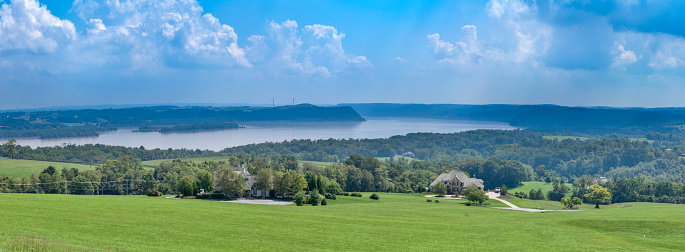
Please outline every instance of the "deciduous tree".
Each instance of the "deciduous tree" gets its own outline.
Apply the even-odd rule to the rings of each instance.
[[[608,190],[608,189],[598,185],[593,185],[590,189],[590,193],[584,195],[586,199],[587,199],[591,202],[595,203],[595,208],[599,208],[599,204],[601,204],[610,200],[611,200],[612,194]]]
[[[434,187],[433,189],[433,193],[435,193],[439,195],[439,196],[443,196],[445,195],[447,191],[446,192],[446,187],[442,182],[438,182]]]

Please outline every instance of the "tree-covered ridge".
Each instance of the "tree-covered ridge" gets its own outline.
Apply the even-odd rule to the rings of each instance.
[[[115,109],[95,109],[52,111],[12,112],[0,113],[0,138],[34,137],[49,138],[95,136],[101,132],[114,130],[118,127],[131,126],[156,126],[189,124],[196,128],[202,128],[196,125],[209,125],[221,123],[233,123],[263,121],[323,122],[362,121],[366,120],[350,107],[323,107],[306,104],[291,106],[282,106],[273,108],[233,107],[181,107],[169,106],[147,107]]]
[[[503,104],[481,105],[433,104],[404,104],[369,103],[365,104],[339,104],[343,106],[350,106],[362,115],[367,116],[380,116],[405,117],[462,120],[477,120],[505,122],[513,126],[550,132],[579,133],[593,135],[604,135],[614,133],[619,133],[625,135],[644,135],[651,131],[657,131],[663,133],[678,133],[682,136],[684,135],[677,128],[685,123],[685,108],[622,108],[600,107],[571,107],[552,105],[511,105]]]
[[[585,141],[545,139],[542,133],[525,130],[476,130],[457,133],[442,134],[424,133],[416,133],[382,139],[358,139],[296,140],[272,143],[253,144],[225,149],[220,151],[177,149],[150,149],[100,145],[73,145],[33,148],[24,145],[16,148],[18,158],[48,161],[98,163],[128,155],[144,160],[220,156],[232,156],[247,153],[271,155],[289,154],[296,156],[300,160],[331,162],[342,162],[345,158],[355,154],[377,157],[387,157],[411,151],[418,159],[436,161],[464,161],[470,158],[484,158],[496,157],[502,160],[514,160],[529,166],[535,170],[541,169],[569,179],[583,175],[627,178],[644,175],[656,180],[665,180],[677,182],[685,182],[685,160],[679,157],[685,148],[682,143],[635,141],[630,139],[611,136],[600,139],[590,139]]]
[[[242,127],[236,123],[199,123],[197,124],[190,124],[167,126],[144,126],[133,132],[152,132],[169,133],[182,132],[201,131],[212,130],[235,129]]]

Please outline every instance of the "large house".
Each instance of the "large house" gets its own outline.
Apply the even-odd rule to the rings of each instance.
[[[268,190],[257,190],[254,188],[255,180],[254,176],[249,173],[244,164],[241,164],[241,167],[230,167],[228,168],[236,173],[242,177],[245,181],[244,194],[240,197],[255,197],[268,196]],[[215,185],[216,190],[221,190],[220,185]],[[215,180],[216,182],[216,177]]]
[[[430,190],[433,191],[434,187],[438,183],[443,183],[447,188],[447,194],[459,194],[464,189],[470,186],[473,186],[483,190],[484,188],[483,180],[475,178],[476,177],[470,178],[463,172],[459,172],[452,170],[451,172],[445,173],[440,174],[430,185]]]

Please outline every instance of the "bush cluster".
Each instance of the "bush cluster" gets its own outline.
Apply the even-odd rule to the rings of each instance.
[[[162,196],[162,193],[154,189],[148,189],[146,194],[148,195],[146,196],[157,197]]]
[[[321,201],[321,205],[323,206],[327,205],[327,199],[325,198]]]
[[[308,196],[309,200],[309,203],[313,206],[318,206],[321,201],[321,197],[318,192],[314,191]]]
[[[378,195],[374,193],[375,194],[373,194],[369,197],[374,200],[378,200],[379,199],[379,195]]]
[[[435,203],[439,203],[439,200],[435,200]]]
[[[295,204],[298,206],[302,206],[304,204],[305,200],[304,194],[303,192],[299,192],[295,195],[294,200]]]
[[[352,192],[354,193],[350,193],[350,196],[355,197],[362,197],[362,194],[357,192]]]
[[[344,191],[343,196],[350,196],[350,194],[346,192],[345,193]]]
[[[514,196],[519,198],[524,199],[528,197],[525,192],[516,192],[514,195]]]
[[[225,197],[225,195],[221,193],[199,193],[201,194],[197,194],[196,197],[198,199],[224,199]]]
[[[335,194],[327,193],[325,195],[325,199],[329,199],[336,200],[336,196]]]
[[[427,202],[432,202],[432,200],[431,199],[427,199]]]

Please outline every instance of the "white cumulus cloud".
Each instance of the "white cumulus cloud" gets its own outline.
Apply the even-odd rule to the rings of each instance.
[[[35,53],[51,53],[57,50],[60,46],[70,42],[76,39],[76,32],[73,23],[67,20],[60,19],[51,14],[47,7],[34,0],[15,0],[10,3],[4,3],[0,8],[0,51],[7,50],[12,50],[27,51]]]
[[[86,44],[94,45],[100,43],[106,43],[102,47],[112,49],[112,53],[128,52],[132,64],[144,59],[161,60],[168,66],[175,67],[182,67],[199,64],[199,65],[252,66],[245,57],[245,51],[237,45],[237,35],[232,27],[222,23],[210,13],[203,14],[203,9],[196,0],[128,0],[124,1],[114,0],[75,0],[72,9],[90,26]]]
[[[440,62],[455,63],[473,63],[478,61],[481,56],[481,50],[477,35],[477,28],[473,25],[466,25],[461,27],[461,31],[459,36],[460,40],[454,43],[454,44],[441,39],[439,34],[431,34],[426,37],[429,43],[429,47],[433,50],[436,56]]]
[[[621,67],[637,62],[638,58],[634,51],[628,50],[625,49],[623,45],[622,45],[617,42],[613,43],[616,47],[616,53],[617,55],[614,62],[614,66],[618,66]]]
[[[251,61],[264,66],[267,71],[277,75],[284,73],[304,73],[324,77],[329,77],[349,68],[360,67],[372,67],[371,63],[363,56],[357,56],[346,53],[342,45],[345,34],[337,31],[334,27],[319,24],[309,25],[300,30],[296,21],[288,20],[281,23],[270,21],[267,25],[267,35],[253,35],[248,40],[252,45],[246,49],[248,57]]]

